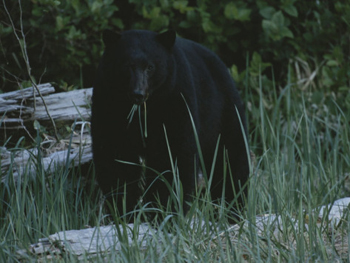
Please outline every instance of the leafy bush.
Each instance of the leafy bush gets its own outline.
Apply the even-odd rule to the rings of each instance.
[[[350,109],[350,71],[348,62],[350,58],[349,42],[350,36],[350,4],[340,0],[334,1],[270,0],[247,1],[241,0],[232,1],[226,0],[218,2],[206,0],[172,1],[166,0],[91,0],[77,1],[34,0],[22,2],[22,19],[17,1],[7,1],[6,6],[14,22],[17,33],[21,28],[22,21],[33,74],[38,82],[55,81],[64,89],[71,85],[75,87],[89,87],[93,85],[94,72],[103,48],[100,39],[100,32],[108,27],[117,31],[135,28],[159,31],[171,27],[177,30],[180,36],[200,42],[218,53],[231,70],[236,80],[242,85],[257,84],[256,77],[261,72],[265,75],[263,84],[267,87],[264,93],[271,93],[270,80],[275,79],[278,86],[285,85],[287,75],[291,73],[292,82],[299,83],[302,88],[306,84],[312,84],[319,94],[313,98],[316,104],[328,97],[337,100],[340,105]],[[14,37],[12,28],[4,7],[0,11],[1,16],[0,33],[1,42],[0,63],[3,82],[0,89],[6,91],[18,86],[13,84],[27,80],[25,67],[22,61],[18,42]],[[290,63],[292,67],[288,73],[285,66]]]
[[[98,33],[111,26],[117,26],[122,27],[122,20],[112,17],[119,8],[113,4],[113,0],[93,1],[73,1],[34,0],[21,2],[23,13],[21,14],[17,0],[6,4],[17,31],[21,29],[21,15],[23,23],[23,31],[26,36],[27,50],[34,77],[40,82],[57,82],[64,87],[68,85],[85,86],[82,82],[86,80],[91,87],[94,71],[93,66],[97,65],[102,49]],[[13,30],[8,19],[1,24],[0,33],[2,44],[1,60],[0,64],[3,71],[2,77],[4,81],[0,89],[7,90],[13,88],[13,81],[20,82],[27,79],[24,63],[22,63],[21,54],[19,47],[23,42],[19,43],[14,37]],[[1,17],[7,17],[5,10],[1,10]]]

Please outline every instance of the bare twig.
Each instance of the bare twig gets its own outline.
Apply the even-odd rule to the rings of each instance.
[[[19,36],[16,31],[16,29],[11,16],[9,12],[5,3],[5,0],[3,0],[3,3],[5,11],[9,19],[14,32],[14,34],[20,46],[22,54],[26,67],[28,76],[32,85],[34,88],[38,93],[42,101],[45,108],[47,114],[53,126],[55,138],[58,143],[59,139],[57,131],[56,125],[50,114],[45,101],[39,89],[32,76],[31,75],[31,69],[29,59],[27,52],[25,36],[23,26],[22,16],[23,12],[22,11],[21,0],[18,0],[20,11],[20,17],[21,35],[23,43],[24,44],[21,44],[21,40]],[[35,102],[35,92],[33,92],[34,94],[34,111],[36,107]]]

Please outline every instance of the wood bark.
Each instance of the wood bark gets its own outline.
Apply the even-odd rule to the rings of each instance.
[[[26,136],[35,137],[34,122],[39,121],[41,126],[48,127],[52,125],[41,98],[32,87],[16,91],[0,94],[0,162],[1,166],[0,175],[1,183],[9,179],[9,175],[13,176],[13,180],[18,180],[24,172],[34,176],[39,160],[42,168],[49,174],[53,173],[55,169],[66,165],[75,166],[86,163],[92,160],[91,140],[88,129],[84,129],[85,124],[89,124],[91,114],[90,108],[92,92],[92,88],[59,93],[55,93],[54,87],[50,84],[42,84],[38,86],[40,91],[43,96],[51,116],[56,123],[70,127],[75,123],[83,124],[81,132],[73,134],[72,141],[68,138],[57,143],[53,140],[50,141],[50,136],[46,135],[47,139],[43,141],[43,144],[50,144],[50,147],[46,147],[41,153],[42,158],[38,160],[38,148],[23,150],[19,150],[9,149],[5,143],[11,136],[14,137],[19,134]]]
[[[33,124],[34,120],[48,122],[49,118],[46,112],[42,101],[36,91],[34,95],[32,86],[21,90],[0,94],[0,113],[1,119],[0,131],[30,128],[29,126]],[[55,90],[51,84],[42,84],[38,86],[41,93],[43,95],[49,111],[55,122],[81,120],[90,120],[90,108],[92,92],[92,88],[84,89],[52,94]]]
[[[144,223],[138,226],[137,235],[135,241],[134,228],[134,224],[129,224],[125,234],[119,235],[117,229],[122,233],[125,231],[121,225],[110,225],[78,230],[73,230],[63,231],[50,235],[49,237],[40,239],[38,243],[30,245],[29,249],[18,250],[17,255],[19,259],[24,259],[30,256],[48,260],[54,257],[61,258],[64,253],[74,255],[78,261],[85,262],[85,258],[90,258],[107,256],[111,253],[122,253],[123,245],[128,244],[131,246],[137,243],[140,250],[146,250],[150,246],[156,246],[157,253],[161,253],[166,245],[161,242],[165,240],[173,240],[174,244],[176,239],[172,234],[159,231],[151,227],[149,224]],[[282,240],[283,225],[281,216],[274,214],[265,214],[267,215],[257,216],[254,223],[245,220],[239,224],[233,225],[226,230],[229,234],[230,241],[234,244],[248,238],[250,234],[249,225],[253,225],[259,236],[264,236],[269,231],[274,237],[276,241]],[[314,209],[315,216],[321,222],[328,223],[329,229],[336,229],[340,223],[347,224],[346,219],[350,202],[350,198],[342,198],[330,204]],[[348,240],[346,231],[339,231],[339,235],[338,242],[331,244],[339,254],[344,254],[348,253]],[[216,240],[222,229],[218,228],[209,233],[214,241],[213,246],[217,245]],[[293,227],[295,232],[304,231],[304,229],[299,229],[301,224],[299,223],[297,218],[291,218],[295,223]],[[192,228],[197,229],[200,223],[204,229],[205,221],[192,221]],[[329,238],[326,231],[322,236],[323,242],[327,242]],[[321,223],[317,223],[319,228]],[[306,224],[305,229],[309,229]],[[123,240],[118,239],[122,236]],[[164,238],[167,234],[168,238]],[[294,244],[291,240],[290,244]]]

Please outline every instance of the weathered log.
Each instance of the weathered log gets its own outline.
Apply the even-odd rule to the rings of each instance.
[[[134,224],[129,224],[126,230],[128,235],[123,234],[123,227],[114,225],[97,227],[79,230],[74,230],[62,231],[49,236],[50,237],[40,239],[38,243],[30,245],[29,250],[19,250],[17,253],[19,259],[24,258],[34,257],[50,259],[54,255],[60,258],[64,252],[76,256],[77,259],[83,261],[87,258],[92,258],[98,256],[105,256],[114,251],[114,253],[121,253],[122,249],[121,243],[127,242],[131,245],[137,243],[140,249],[146,249],[151,244],[158,244],[157,250],[160,254],[161,245],[165,235],[171,238],[171,234],[160,232],[145,223],[138,226],[136,240],[132,239],[136,237],[133,232]],[[274,214],[270,214],[256,217],[255,222],[249,222],[246,219],[243,224],[234,225],[227,230],[231,233],[230,238],[232,243],[238,242],[237,236],[245,234],[241,227],[248,228],[249,225],[257,230],[258,235],[264,236],[264,233],[271,230],[277,241],[282,239],[283,226],[281,217]],[[320,221],[324,219],[330,228],[334,227],[341,222],[347,224],[346,217],[350,203],[350,198],[344,198],[338,200],[331,204],[320,207],[315,210]],[[338,242],[334,244],[331,244],[338,253],[347,253],[348,245],[348,239],[345,233],[340,232]],[[299,224],[295,217],[294,231],[298,232]],[[214,241],[216,235],[221,230],[217,229],[211,233]],[[328,234],[324,233],[322,237],[326,243],[329,238]],[[124,238],[120,242],[117,229],[118,228]],[[192,226],[196,227],[196,224],[205,224],[202,222],[193,222]],[[249,235],[250,231],[247,231],[246,234]],[[127,235],[127,240],[124,239]]]
[[[84,164],[92,160],[92,154],[91,143],[88,145],[54,152],[45,157],[45,156],[39,160],[38,160],[37,155],[38,151],[36,148],[27,150],[23,150],[18,152],[12,153],[8,151],[3,147],[0,149],[1,163],[1,182],[5,182],[9,180],[9,176],[12,176],[15,181],[19,180],[24,173],[31,176],[35,176],[38,165],[38,161],[41,161],[41,166],[46,174],[53,174],[55,170],[68,164],[70,167],[79,165]],[[64,148],[65,146],[63,141],[61,147]]]
[[[40,121],[42,125],[48,128],[52,125],[41,97],[39,97],[36,90],[31,87],[21,90],[0,94],[0,139],[6,140],[8,136],[18,134],[24,135],[29,131],[33,131],[33,124],[35,120]],[[43,84],[38,86],[48,108],[50,114],[55,123],[60,122],[65,125],[71,126],[76,121],[84,121],[88,122],[90,119],[90,104],[92,92],[92,88],[52,94],[55,90],[51,84]],[[73,145],[68,146],[69,144],[68,140],[62,140],[54,145],[54,150],[43,152],[41,162],[42,166],[47,173],[53,173],[55,168],[66,165],[68,163],[75,166],[89,162],[92,158],[90,134],[81,132],[83,133],[74,137]],[[6,180],[8,174],[12,174],[15,181],[19,178],[23,172],[34,174],[37,164],[37,149],[22,150],[12,153],[4,147],[0,147],[1,169],[1,183]]]
[[[46,111],[42,100],[35,91],[36,96],[34,98],[33,87],[2,94],[0,94],[0,131],[17,129],[31,129],[34,120],[49,122],[49,117]],[[92,93],[92,88],[52,94],[56,90],[49,84],[38,85],[38,87],[43,96],[49,112],[52,118],[55,122],[81,120],[90,120],[90,104]]]
[[[5,93],[1,94],[0,95],[0,101],[2,100],[6,101],[15,100],[21,100],[34,97],[34,95],[37,96],[39,95],[37,91],[37,90],[32,87],[28,87],[23,89]],[[44,83],[46,84],[41,84],[37,85],[39,90],[42,95],[46,95],[54,92],[55,90],[53,86],[49,83]],[[33,91],[36,92],[33,94]]]

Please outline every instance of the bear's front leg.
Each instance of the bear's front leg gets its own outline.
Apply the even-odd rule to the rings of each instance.
[[[129,221],[132,216],[131,212],[135,210],[141,195],[139,185],[142,169],[139,163],[139,156],[126,150],[124,151],[122,155],[116,153],[116,149],[120,149],[120,147],[115,147],[109,143],[100,142],[95,144],[94,155],[95,168],[97,180],[105,196],[109,213],[117,212],[118,216],[127,215]]]
[[[153,207],[157,208],[161,206],[163,210],[175,212],[181,212],[181,209],[186,214],[189,208],[188,203],[192,198],[195,187],[195,163],[197,163],[195,142],[193,137],[190,133],[186,133],[179,131],[178,127],[185,128],[181,125],[167,130],[167,134],[158,135],[153,141],[151,134],[147,144],[146,163],[146,185],[144,197],[144,202]]]

